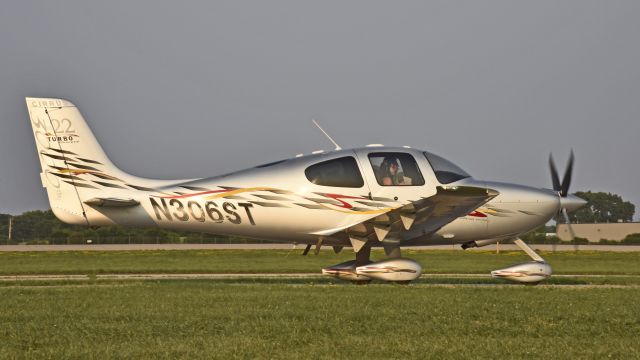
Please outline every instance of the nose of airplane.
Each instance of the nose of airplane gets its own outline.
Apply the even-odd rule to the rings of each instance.
[[[565,208],[568,212],[572,212],[577,210],[586,205],[587,201],[574,195],[570,194],[565,197],[560,197],[561,208]]]

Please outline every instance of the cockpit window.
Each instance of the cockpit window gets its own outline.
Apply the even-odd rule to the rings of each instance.
[[[375,173],[378,184],[384,186],[419,186],[425,183],[413,156],[407,153],[383,152],[369,153],[369,159]]]
[[[339,187],[359,188],[364,186],[364,181],[361,175],[359,168],[355,159],[349,156],[330,160],[322,162],[309,166],[305,171],[305,175],[309,181],[317,185]]]
[[[466,178],[471,177],[469,174],[456,165],[449,161],[437,155],[427,152],[423,152],[432,167],[433,170],[438,181],[443,184],[447,184]]]

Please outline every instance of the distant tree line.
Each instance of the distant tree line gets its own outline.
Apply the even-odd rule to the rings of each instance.
[[[12,239],[8,240],[10,214],[0,214],[0,244],[18,244],[22,243],[35,244],[86,244],[88,239],[95,244],[159,243],[165,244],[172,243],[265,243],[270,241],[257,240],[241,237],[206,234],[197,232],[171,231],[158,228],[141,228],[117,226],[90,227],[66,224],[57,219],[51,210],[44,211],[38,210],[28,212],[12,217]]]
[[[577,244],[575,245],[584,244],[594,244],[587,239],[578,237],[570,241],[564,241],[552,234],[556,232],[555,226],[543,226],[520,237],[524,241],[529,244]],[[622,240],[616,240],[602,239],[596,244],[607,245],[636,245],[640,244],[640,234],[634,233],[627,236]]]
[[[587,201],[587,205],[571,214],[570,217],[572,223],[601,223],[624,222],[632,222],[635,211],[635,205],[630,202],[623,200],[621,196],[615,194],[602,192],[594,192],[588,191],[586,192],[576,192],[575,195]]]

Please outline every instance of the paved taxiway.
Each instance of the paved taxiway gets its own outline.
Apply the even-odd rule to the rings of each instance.
[[[146,250],[262,250],[286,250],[299,249],[301,252],[305,245],[279,244],[89,244],[85,245],[0,245],[0,251],[11,252],[44,251],[123,251]],[[640,245],[567,245],[529,244],[534,250],[547,251],[599,251],[622,252],[636,252],[640,251]],[[462,250],[459,245],[443,245],[439,246],[411,247],[403,247],[402,250]],[[467,251],[496,251],[496,245],[490,245],[479,248],[468,249]],[[499,244],[500,250],[519,250],[518,246],[511,244]],[[329,246],[324,248],[331,249]]]

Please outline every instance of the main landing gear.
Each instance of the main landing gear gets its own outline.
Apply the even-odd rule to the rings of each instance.
[[[412,260],[400,257],[400,247],[395,247],[391,252],[393,257],[385,260],[375,262],[371,262],[370,257],[371,247],[366,243],[356,254],[356,259],[322,269],[324,275],[335,277],[339,279],[350,281],[357,284],[365,284],[375,280],[406,284],[416,279],[421,275],[422,269],[420,264]]]

